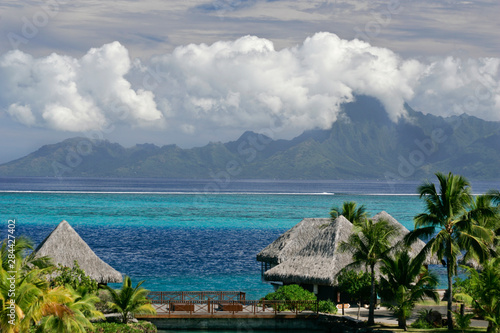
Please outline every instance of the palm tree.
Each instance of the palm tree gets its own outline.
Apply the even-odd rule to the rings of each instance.
[[[452,313],[452,278],[457,272],[457,260],[462,251],[466,251],[466,257],[475,259],[482,263],[488,256],[488,245],[493,239],[493,232],[479,225],[474,218],[480,216],[486,216],[485,212],[472,209],[473,203],[469,182],[463,177],[459,175],[436,173],[440,187],[438,192],[435,185],[427,181],[418,188],[418,192],[425,202],[427,211],[418,215],[414,218],[415,224],[415,230],[408,235],[406,243],[410,243],[418,237],[430,238],[420,255],[426,256],[429,252],[437,257],[447,266],[448,292],[448,301],[447,308],[448,328],[453,330]]]
[[[490,190],[487,194],[491,199],[494,202],[498,205],[500,205],[500,191],[498,190]]]
[[[500,332],[500,258],[494,258],[483,263],[481,271],[479,271],[473,268],[464,266],[468,274],[471,287],[463,292],[455,295],[459,299],[473,306],[476,312],[489,322],[487,332]]]
[[[51,332],[86,333],[88,328],[92,329],[93,326],[90,320],[95,319],[104,319],[103,314],[95,309],[95,304],[101,300],[85,286],[81,286],[75,290],[70,287],[65,287],[71,296],[69,300],[61,306],[55,307],[45,307],[44,316],[38,328],[37,332]]]
[[[406,331],[407,327],[406,322],[417,302],[421,300],[425,297],[429,297],[437,303],[439,301],[438,294],[432,288],[436,286],[438,282],[437,278],[434,274],[430,274],[424,266],[422,257],[410,258],[408,251],[404,250],[396,253],[392,256],[388,256],[382,260],[381,271],[383,275],[380,282],[381,296],[392,303],[385,303],[394,313],[398,320],[398,326]]]
[[[46,257],[39,260],[29,256],[24,258],[24,254],[30,249],[33,249],[31,241],[24,237],[18,237],[15,244],[12,248],[7,240],[4,241],[0,249],[0,253],[2,264],[0,268],[0,328],[2,332],[26,332],[35,323],[40,321],[49,309],[56,311],[63,311],[63,304],[71,300],[69,293],[63,288],[51,289],[46,277],[53,271],[54,267],[46,264],[49,262]],[[12,290],[14,290],[15,298],[15,304],[10,302],[12,295]],[[12,310],[15,315],[9,316]],[[16,288],[11,288],[13,284]]]
[[[332,221],[336,219],[340,215],[342,215],[353,224],[358,224],[368,216],[364,205],[357,207],[357,203],[352,201],[344,201],[341,208],[336,207],[332,207],[330,214]]]
[[[50,282],[47,278],[56,268],[47,257],[37,258],[32,254],[26,255],[28,250],[33,249],[32,242],[25,237],[19,236],[16,240],[15,245],[5,240],[0,248],[0,253],[2,264],[0,268],[0,331],[5,332],[26,332],[36,323],[40,323],[37,331],[50,332],[85,332],[85,327],[92,327],[89,320],[98,314],[92,305],[99,299],[81,290],[76,292],[65,286],[51,287]],[[15,303],[10,303],[12,289],[15,294]],[[10,316],[12,310],[14,314]]]
[[[141,287],[140,287],[144,281],[140,281],[134,289],[131,280],[129,276],[125,276],[121,290],[117,291],[107,286],[106,287],[113,301],[108,303],[110,307],[118,311],[122,316],[122,322],[127,323],[129,315],[138,314],[153,314],[157,313],[146,297],[149,291]]]
[[[385,220],[381,220],[375,223],[370,219],[366,219],[355,227],[354,231],[349,237],[347,241],[340,244],[339,249],[342,253],[348,251],[352,253],[354,262],[346,266],[346,268],[357,267],[364,265],[369,270],[371,277],[371,287],[368,325],[374,325],[374,313],[376,292],[375,287],[375,265],[384,257],[391,247],[391,242],[397,232],[396,229]]]

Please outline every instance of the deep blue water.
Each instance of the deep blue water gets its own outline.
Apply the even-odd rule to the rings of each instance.
[[[100,257],[120,272],[131,276],[133,281],[146,280],[144,287],[153,290],[237,290],[247,292],[247,299],[262,297],[273,288],[262,282],[260,276],[260,265],[255,259],[256,254],[280,235],[305,217],[328,217],[330,208],[351,200],[365,205],[372,215],[385,210],[409,229],[413,228],[412,218],[423,210],[423,202],[414,194],[418,183],[388,184],[384,182],[340,181],[321,182],[293,181],[246,181],[118,179],[0,179],[0,238],[5,238],[8,218],[17,219],[16,234],[27,234],[37,245],[63,220],[67,220],[96,253]],[[474,193],[482,193],[491,188],[500,188],[500,183],[474,183]]]

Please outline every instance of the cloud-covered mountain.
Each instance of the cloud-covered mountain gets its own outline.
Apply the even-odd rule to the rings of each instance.
[[[468,115],[443,117],[417,112],[405,105],[406,117],[394,122],[382,104],[375,98],[357,95],[356,102],[344,104],[337,120],[330,129],[320,129],[308,130],[291,140],[273,140],[273,130],[262,133],[247,131],[238,140],[225,143],[211,143],[203,147],[182,149],[175,145],[159,147],[151,144],[146,144],[125,148],[118,144],[85,138],[72,138],[56,144],[45,146],[25,157],[0,166],[0,176],[48,176],[65,177],[70,176],[125,177],[213,178],[222,181],[233,178],[290,179],[356,179],[367,178],[394,181],[426,177],[437,171],[458,173],[474,179],[500,179],[500,123],[482,120]]]

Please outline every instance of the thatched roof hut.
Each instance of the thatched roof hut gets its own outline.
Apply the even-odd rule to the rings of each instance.
[[[330,218],[305,218],[300,222],[279,237],[260,252],[257,255],[257,261],[264,262],[276,265],[281,263],[293,257],[316,236],[322,231],[322,226],[330,223],[331,222]]]
[[[314,237],[299,251],[292,257],[264,273],[265,279],[271,281],[282,281],[286,283],[314,284],[321,285],[334,285],[336,275],[347,265],[352,262],[352,257],[350,253],[341,253],[337,250],[341,242],[347,240],[352,231],[353,225],[344,216],[340,216],[327,226],[321,229],[319,233]]]
[[[75,259],[88,276],[103,284],[108,283],[122,282],[122,275],[98,257],[87,244],[69,224],[67,221],[63,220],[39,245],[35,250],[35,256],[39,257],[46,256],[52,258],[55,264],[60,264],[64,266],[73,268]]]
[[[393,241],[393,247],[397,243],[402,241],[403,239],[410,231],[400,223],[396,219],[386,212],[382,211],[371,218],[375,223],[381,220],[386,220],[389,224],[393,226],[398,230],[398,234]],[[409,250],[410,257],[414,257],[419,254],[421,250],[425,247],[426,243],[419,239],[412,244]],[[440,264],[440,261],[434,256],[428,256],[428,259],[423,263],[427,265],[432,264]]]
[[[278,265],[264,272],[264,278],[269,281],[281,281],[286,284],[291,283],[332,286],[336,284],[336,276],[342,269],[353,261],[351,253],[337,251],[340,243],[347,240],[353,231],[353,225],[344,216],[340,216],[325,227],[321,228],[317,227],[311,229],[316,231],[315,236],[305,235],[306,239],[298,240],[297,238],[303,235],[291,230],[287,231],[292,235],[285,236],[287,232],[260,253],[266,251],[277,256],[276,262],[280,260]],[[376,223],[382,219],[393,225],[400,231],[393,241],[393,245],[400,242],[410,231],[402,225],[384,210],[371,219]],[[416,256],[425,245],[423,241],[417,240],[409,250],[412,257]],[[294,236],[292,244],[295,251],[289,251],[287,256],[277,257],[284,250]],[[330,219],[315,219],[318,226],[328,223]],[[429,259],[426,264],[438,263]]]

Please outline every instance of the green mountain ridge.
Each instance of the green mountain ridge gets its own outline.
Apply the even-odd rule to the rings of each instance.
[[[427,178],[437,171],[458,173],[473,179],[500,180],[500,122],[493,122],[466,115],[445,118],[415,111],[406,105],[409,118],[395,123],[390,120],[381,104],[371,97],[358,96],[355,102],[343,105],[343,116],[327,130],[309,130],[290,140],[274,140],[265,135],[247,131],[237,140],[225,143],[211,143],[201,147],[183,149],[175,145],[158,146],[151,144],[141,144],[128,148],[105,140],[99,141],[83,138],[71,138],[55,144],[47,145],[22,158],[0,165],[0,176],[5,177],[131,177],[245,179],[384,179],[392,181]]]

